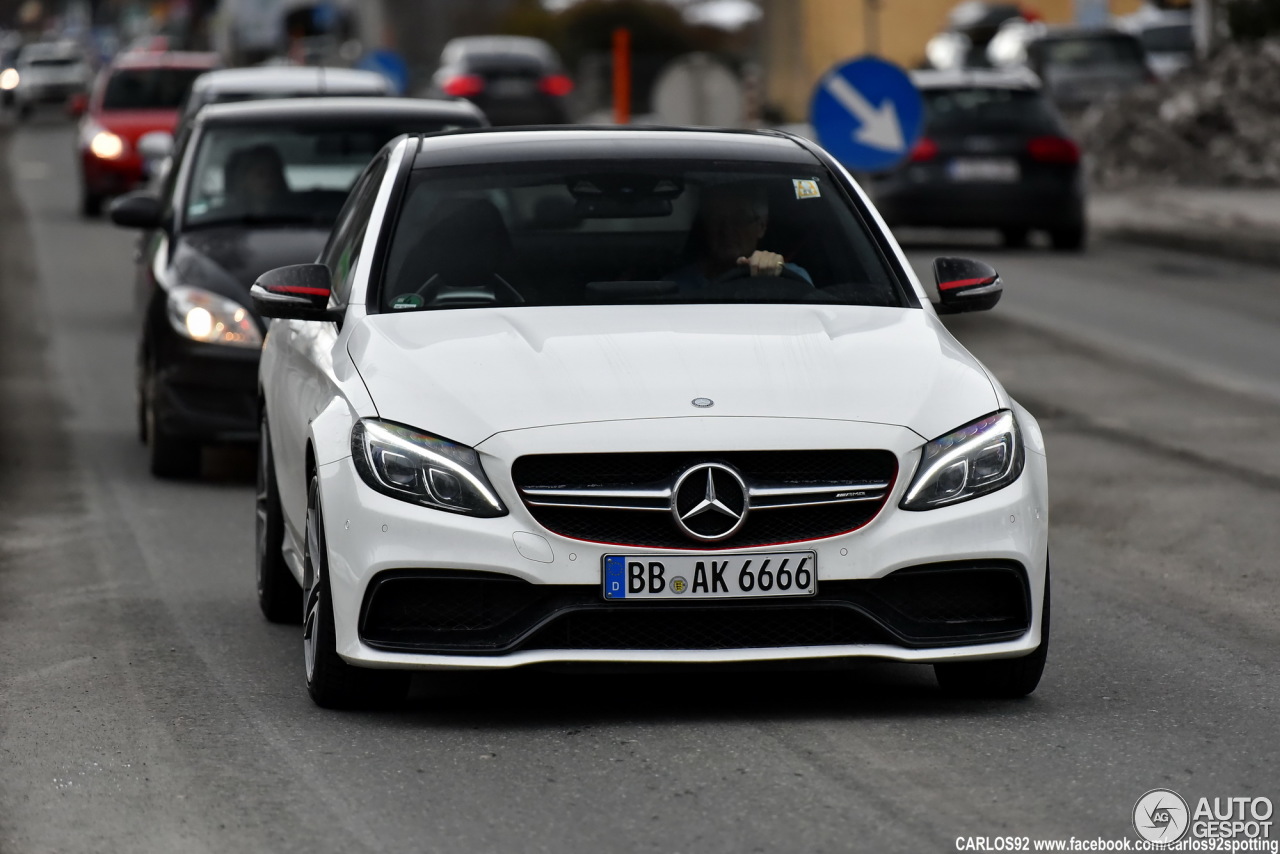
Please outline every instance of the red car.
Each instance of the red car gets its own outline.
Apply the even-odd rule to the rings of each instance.
[[[122,54],[100,74],[88,99],[72,106],[73,111],[81,114],[77,146],[81,170],[81,211],[84,216],[98,216],[107,197],[133,190],[144,181],[144,161],[138,151],[138,142],[146,134],[157,131],[172,134],[178,118],[180,106],[195,77],[220,65],[215,53],[138,51]]]

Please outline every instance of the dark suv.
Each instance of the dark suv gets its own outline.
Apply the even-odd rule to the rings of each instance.
[[[573,88],[573,82],[563,71],[558,56],[550,46],[538,39],[512,36],[485,36],[453,39],[444,46],[428,97],[460,97],[471,101],[482,110],[492,125],[562,124],[570,120],[566,100]]]
[[[867,184],[883,217],[892,227],[901,225],[1000,229],[1009,245],[1024,245],[1031,229],[1047,230],[1055,249],[1080,249],[1085,242],[1085,192],[1080,163],[1080,151],[1032,74],[1025,70],[1007,72],[975,70],[916,73],[913,78],[925,101],[925,132],[902,165],[872,176]]]

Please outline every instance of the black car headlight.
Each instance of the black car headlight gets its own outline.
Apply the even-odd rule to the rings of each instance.
[[[352,434],[352,454],[357,470],[365,483],[373,489],[391,497],[433,508],[485,518],[504,516],[507,511],[484,473],[477,453],[471,448],[397,424],[376,419],[363,419],[354,426]]]
[[[262,336],[249,310],[234,300],[200,288],[185,286],[175,286],[169,289],[167,300],[167,314],[171,327],[186,338],[200,342],[256,349],[261,348],[263,341]]]
[[[900,505],[904,510],[926,510],[967,500],[998,490],[1015,481],[1023,470],[1024,448],[1016,419],[1012,411],[1002,410],[966,425],[925,445],[915,476]]]

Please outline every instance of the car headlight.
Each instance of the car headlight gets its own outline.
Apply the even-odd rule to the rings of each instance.
[[[375,490],[391,497],[433,508],[487,518],[506,515],[507,511],[485,475],[477,453],[471,448],[400,425],[375,419],[364,419],[356,423],[352,433],[352,454],[357,470],[366,484]]]
[[[926,510],[967,500],[998,490],[1015,481],[1023,469],[1024,449],[1016,419],[1011,411],[1003,410],[973,422],[926,444],[915,476],[900,506],[906,510]]]
[[[125,151],[125,145],[123,139],[110,131],[102,130],[95,134],[90,141],[89,149],[98,159],[111,160],[121,157]]]
[[[168,296],[168,318],[172,327],[183,336],[196,341],[248,348],[261,348],[262,336],[249,310],[233,300],[199,288],[184,286],[176,286],[170,289]]]
[[[125,155],[127,145],[122,137],[105,129],[93,121],[86,120],[81,123],[80,132],[81,143],[93,156],[103,160],[113,160]]]
[[[20,76],[18,71],[13,68],[8,68],[0,73],[0,90],[10,91],[16,89],[20,81]]]

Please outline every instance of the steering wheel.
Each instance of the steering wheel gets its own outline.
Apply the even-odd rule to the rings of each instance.
[[[718,285],[736,281],[743,278],[751,277],[749,265],[737,265],[709,282],[713,285]],[[800,282],[813,287],[812,282],[793,269],[789,268],[784,264],[775,276],[762,276],[754,277],[763,279],[772,278],[782,278]]]

